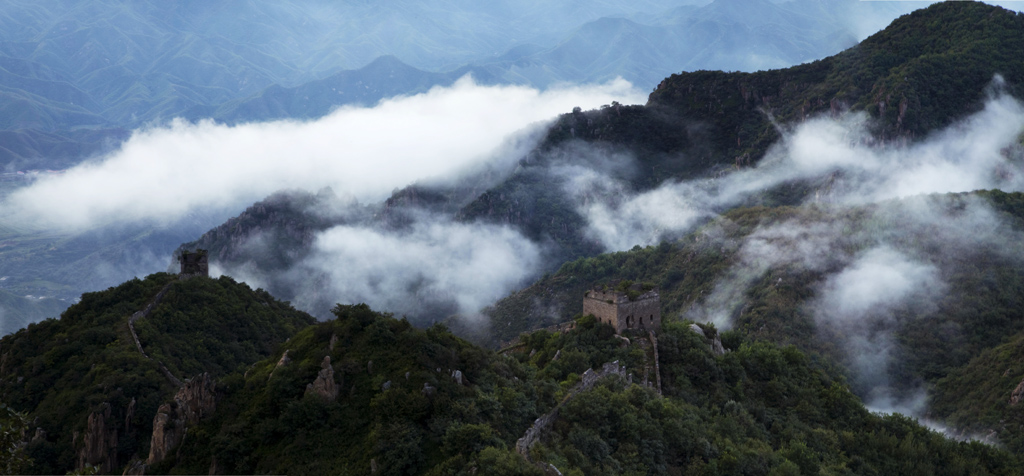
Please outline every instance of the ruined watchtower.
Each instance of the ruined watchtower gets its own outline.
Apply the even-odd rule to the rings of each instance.
[[[208,276],[208,250],[198,249],[195,252],[183,251],[178,259],[180,264],[180,275],[193,275]]]
[[[592,314],[601,322],[607,323],[613,326],[618,334],[630,329],[649,331],[659,331],[661,323],[660,298],[656,289],[650,288],[646,289],[638,284],[613,288],[595,288],[586,292],[583,304],[583,315]]]

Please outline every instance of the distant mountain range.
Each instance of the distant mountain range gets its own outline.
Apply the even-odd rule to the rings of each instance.
[[[105,1],[37,3],[18,0],[0,6],[0,112],[0,170],[65,168],[92,154],[101,153],[127,136],[127,130],[176,117],[211,118],[232,122],[317,117],[344,103],[371,105],[384,97],[420,92],[434,85],[446,85],[468,72],[483,83],[514,83],[542,87],[561,82],[602,82],[620,76],[648,89],[670,73],[695,69],[753,70],[786,66],[830,55],[855,43],[866,31],[874,31],[912,6],[875,2],[800,0],[776,4],[765,0],[652,0],[644,2],[605,1],[579,5],[572,2],[492,2],[487,5],[447,2],[401,2],[385,6],[351,3],[314,6],[303,2],[238,2],[216,6],[191,1],[166,4]]]

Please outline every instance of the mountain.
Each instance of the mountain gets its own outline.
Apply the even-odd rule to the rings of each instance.
[[[969,1],[961,4],[938,4],[903,17],[851,49],[824,59],[786,69],[748,73],[702,71],[674,74],[659,84],[644,107],[614,107],[562,115],[538,148],[535,160],[523,161],[521,170],[459,211],[461,219],[506,222],[522,230],[532,238],[549,237],[571,256],[580,256],[595,248],[582,233],[585,223],[574,202],[559,192],[565,185],[565,178],[550,172],[552,164],[580,141],[615,153],[633,155],[637,164],[627,173],[612,174],[632,191],[649,190],[666,181],[696,178],[734,167],[755,166],[781,137],[778,126],[791,129],[811,118],[862,111],[870,117],[874,139],[888,143],[911,142],[981,109],[995,75],[1002,75],[1008,94],[1021,98],[1024,70],[1013,53],[1024,46],[1024,15]],[[789,191],[780,190],[765,203],[795,203],[802,198],[800,187]]]
[[[639,85],[654,85],[672,71],[698,69],[753,70],[787,66],[820,58],[857,43],[857,33],[849,20],[850,16],[888,18],[910,10],[878,7],[860,2],[792,2],[777,4],[762,0],[738,3],[734,0],[719,0],[701,8],[685,5],[660,15],[631,14],[625,17],[617,16],[602,17],[584,24],[550,47],[528,44],[516,45],[498,58],[477,60],[459,68],[435,73],[420,70],[404,63],[393,55],[382,56],[360,69],[344,71],[291,88],[275,85],[252,96],[214,105],[194,106],[182,115],[193,120],[209,118],[231,123],[242,121],[321,117],[337,107],[350,104],[369,105],[388,97],[424,92],[431,87],[449,85],[467,73],[483,84],[505,83],[526,84],[538,87],[565,82],[604,82],[621,76]],[[884,20],[873,20],[880,28]],[[793,40],[793,31],[802,36]]]
[[[279,344],[315,320],[275,299],[263,290],[254,290],[227,277],[182,279],[161,272],[142,280],[136,279],[104,291],[85,294],[59,318],[42,321],[0,339],[0,402],[28,414],[34,422],[25,451],[34,460],[33,473],[56,474],[93,465],[105,473],[124,466],[133,455],[148,454],[156,410],[190,379],[221,378],[271,354]]]
[[[586,23],[553,45],[527,54],[482,61],[476,63],[511,81],[542,85],[560,82],[602,82],[620,76],[642,87],[651,87],[673,72],[698,70],[755,71],[785,67],[819,59],[854,45],[869,32],[877,31],[894,18],[917,7],[869,2],[802,0],[783,2],[771,2],[767,0],[717,0],[698,8],[686,5],[648,16],[605,17]]]
[[[737,329],[754,341],[790,344],[843,368],[852,388],[873,410],[898,411],[952,426],[954,434],[983,437],[1019,452],[1018,406],[1009,402],[1023,375],[1012,367],[1012,344],[1022,333],[1019,238],[1022,228],[1019,163],[1024,149],[1018,116],[990,116],[1002,107],[1015,112],[1024,73],[1015,58],[1024,37],[1024,15],[974,2],[945,2],[900,18],[891,26],[841,54],[788,69],[754,73],[692,72],[667,77],[644,106],[611,105],[594,111],[578,110],[558,118],[537,147],[480,193],[452,201],[449,187],[418,184],[396,192],[385,206],[369,206],[367,216],[322,225],[324,230],[353,224],[388,231],[382,210],[399,203],[473,224],[504,225],[545,246],[544,265],[551,273],[485,311],[486,319],[445,319],[457,333],[494,347],[536,328],[569,321],[581,313],[581,295],[594,284],[625,279],[659,286],[666,315]],[[278,269],[303,277],[300,296],[330,296],[332,274],[316,275],[298,264],[312,247],[281,247],[273,256],[300,257],[270,262],[238,243],[258,242],[263,227],[287,221],[279,214],[272,222],[260,219],[220,236],[206,235],[202,245],[216,247],[254,276],[283,276]],[[963,162],[959,174],[972,174],[972,156],[992,157],[977,172],[994,178],[976,182],[1010,190],[948,194],[884,189],[939,180],[931,171]],[[814,166],[806,173],[784,154],[800,155],[800,141],[823,125],[840,127],[840,134],[812,137],[811,156],[846,153],[856,166]],[[606,205],[621,229],[669,223],[631,241],[615,241],[595,231],[594,205]],[[420,313],[403,311],[413,322],[430,323],[453,309],[411,287]],[[1010,123],[1005,142],[992,149],[978,130],[993,131],[1001,121]],[[676,193],[713,198],[669,208]],[[674,226],[664,215],[683,215],[697,205],[708,208]],[[566,190],[586,174],[588,190],[576,195]],[[306,229],[307,243],[325,235],[315,226]],[[935,156],[949,156],[950,163],[928,163]],[[836,152],[825,141],[852,147]],[[643,197],[635,209],[619,205]],[[730,188],[753,189],[732,196]],[[855,118],[862,129],[845,127]],[[883,161],[875,174],[872,161]]]
[[[64,168],[104,149],[93,146],[98,140],[121,141],[130,129],[244,100],[273,87],[269,94],[365,66],[384,56],[394,56],[419,68],[451,74],[462,64],[506,50],[524,41],[551,42],[567,29],[602,16],[661,10],[681,3],[676,0],[636,2],[606,1],[580,5],[569,2],[493,2],[485,5],[446,0],[426,4],[405,1],[383,6],[357,2],[318,4],[297,1],[271,2],[256,0],[219,5],[190,1],[171,4],[131,3],[103,0],[50,2],[45,4],[18,0],[0,5],[0,93],[0,130],[21,136],[56,136],[29,150],[16,150],[25,140],[0,141],[0,158],[4,170]],[[407,94],[424,88],[424,78],[408,77],[380,90],[380,94]],[[351,103],[365,98],[364,88],[339,78],[331,85],[358,86],[346,92],[355,98],[331,104]],[[247,112],[246,119],[265,120],[279,116],[253,116],[256,110]],[[65,149],[54,151],[49,144],[62,144]]]
[[[396,192],[389,201],[341,221],[320,221],[302,207],[276,211],[271,220],[246,212],[247,227],[223,226],[184,246],[215,250],[213,260],[225,272],[266,284],[269,289],[325,318],[331,302],[331,278],[322,266],[308,266],[308,258],[318,236],[338,225],[393,232],[383,210],[404,209],[405,222],[417,223],[414,210],[428,213],[431,222],[455,219],[456,223],[508,226],[542,248],[543,259],[534,276],[556,270],[565,260],[679,238],[716,215],[736,206],[797,205],[818,194],[826,194],[840,178],[856,180],[856,174],[829,169],[774,182],[738,198],[715,198],[683,224],[657,228],[643,222],[661,220],[663,214],[644,212],[659,204],[629,205],[631,198],[678,184],[710,184],[691,193],[717,197],[714,187],[725,187],[729,180],[760,180],[759,164],[780,139],[819,118],[865,117],[866,142],[893,146],[919,144],[940,130],[981,111],[996,87],[1009,96],[1020,96],[1024,73],[1015,53],[1024,47],[1024,16],[998,8],[971,2],[945,2],[900,18],[882,31],[838,55],[786,69],[747,73],[704,71],[674,74],[663,81],[643,106],[609,105],[600,109],[562,114],[534,149],[506,168],[496,167],[485,177],[470,175],[456,185],[421,183]],[[444,318],[456,310],[451,295],[420,293],[432,281],[429,276],[406,283],[416,299],[392,310],[424,324]],[[595,232],[591,209],[597,204],[612,213],[635,213],[638,218],[611,222],[632,224],[646,235],[608,237]],[[303,228],[302,243],[276,242],[271,236],[286,222],[319,223]],[[274,248],[272,259],[264,252]]]
[[[277,193],[183,247],[207,248],[216,279],[160,273],[87,295],[62,315],[0,338],[0,466],[7,472],[239,473],[524,474],[1019,474],[1021,449],[1019,345],[1024,337],[1024,178],[1024,108],[1020,101],[1023,16],[977,2],[944,2],[904,17],[842,54],[792,68],[754,73],[692,72],[667,77],[643,106],[613,105],[561,115],[519,160],[497,162],[454,179],[425,181],[396,191],[383,203],[362,204],[335,191]],[[603,284],[628,289],[635,282],[658,293],[664,322],[656,334],[616,329],[580,312],[584,291]],[[481,293],[518,286],[503,278],[525,262],[540,279],[478,314],[456,285]],[[228,275],[267,287],[304,306],[342,301],[321,322]],[[67,249],[39,233],[25,249],[55,257]],[[352,298],[380,299],[382,313]]]
[[[391,474],[541,474],[704,473],[795,474],[837,470],[858,473],[1013,474],[1019,464],[1017,457],[989,445],[951,441],[907,418],[868,412],[835,372],[796,349],[747,340],[741,332],[718,334],[713,327],[673,321],[661,330],[654,353],[645,335],[616,336],[612,327],[587,317],[565,332],[538,331],[525,337],[517,348],[501,354],[474,347],[438,325],[422,330],[362,305],[335,307],[335,319],[300,329],[264,359],[252,365],[232,359],[235,370],[214,379],[216,352],[205,353],[227,337],[239,349],[260,337],[223,320],[217,308],[202,313],[203,306],[227,304],[225,294],[244,298],[252,292],[226,278],[175,281],[165,274],[84,298],[79,310],[96,309],[97,298],[112,308],[131,309],[166,281],[176,289],[164,297],[164,318],[155,313],[138,321],[157,324],[142,338],[154,359],[213,367],[181,385],[171,402],[165,376],[106,325],[74,312],[4,338],[3,395],[40,427],[23,449],[15,449],[28,459],[16,468],[27,473],[55,473],[97,462],[99,471],[143,474],[287,472],[291,474],[320,474],[329,470]],[[77,401],[92,402],[81,442],[67,434],[84,415]],[[73,321],[83,338],[70,343],[53,333]],[[72,364],[59,358],[99,344],[106,348]],[[251,306],[270,315],[285,310],[263,294],[270,307]],[[164,389],[130,401],[136,390],[150,386]],[[89,381],[66,386],[71,368]],[[88,362],[116,356],[122,367]],[[188,328],[197,318],[206,325],[206,334]],[[189,290],[204,297],[192,307],[187,304]],[[38,405],[26,405],[27,395],[46,395]],[[57,359],[55,366],[35,366],[37,359]],[[110,458],[88,459],[93,452]],[[64,377],[43,391],[64,370]],[[658,380],[649,373],[660,368]]]
[[[911,7],[868,2],[803,0],[779,3],[762,0],[650,0],[642,2],[492,2],[486,5],[447,0],[428,3],[403,1],[382,6],[356,2],[317,4],[253,0],[222,5],[181,2],[172,5],[128,4],[106,0],[39,4],[18,0],[0,6],[0,103],[0,163],[6,171],[67,168],[124,140],[130,130],[183,117],[193,120],[211,118],[232,122],[317,117],[344,104],[371,104],[385,97],[423,91],[471,71],[482,82],[524,84],[541,87],[564,82],[602,82],[621,76],[649,88],[670,72],[686,69],[756,70],[808,61],[839,51]]]
[[[182,115],[192,120],[211,118],[220,122],[231,123],[280,119],[313,119],[328,115],[334,108],[344,105],[371,106],[384,99],[402,95],[412,95],[425,92],[436,86],[449,86],[463,76],[471,75],[476,82],[482,84],[492,84],[497,81],[487,71],[477,68],[463,67],[449,72],[433,73],[414,68],[402,62],[393,55],[379,57],[361,69],[340,72],[323,79],[311,81],[292,88],[274,85],[253,96],[231,101],[214,106],[193,107]]]

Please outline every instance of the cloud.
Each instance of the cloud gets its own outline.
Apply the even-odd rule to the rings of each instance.
[[[926,316],[937,309],[934,303],[947,289],[937,266],[930,263],[920,262],[887,245],[882,245],[862,252],[842,270],[828,277],[820,287],[810,307],[819,328],[827,328],[831,334],[842,342],[850,360],[851,369],[862,387],[870,388],[867,402],[881,408],[899,403],[899,399],[892,394],[888,377],[891,355],[897,344],[892,337],[899,324],[895,314],[901,312],[911,317]]]
[[[79,229],[108,224],[148,220],[168,223],[198,209],[239,209],[275,191],[286,188],[317,189],[328,186],[359,199],[373,201],[384,198],[392,190],[422,179],[449,176],[502,155],[518,156],[527,145],[508,141],[512,134],[578,106],[591,108],[614,101],[629,103],[643,102],[645,97],[623,79],[600,85],[555,88],[543,91],[517,86],[480,86],[467,76],[450,87],[435,87],[426,93],[384,100],[372,108],[344,107],[321,119],[306,122],[280,121],[229,126],[208,121],[193,123],[177,120],[165,125],[138,130],[113,154],[68,170],[63,176],[44,179],[9,196],[2,213],[30,224]]]
[[[771,269],[779,267],[792,267],[802,270],[820,271],[834,267],[845,258],[840,243],[844,228],[842,222],[802,222],[794,220],[779,223],[758,228],[739,242],[722,238],[724,234],[715,228],[705,231],[703,240],[710,246],[720,247],[724,252],[736,252],[737,259],[725,274],[717,280],[713,291],[703,302],[687,311],[684,317],[697,321],[712,322],[719,328],[727,329],[733,326],[733,317],[746,301],[748,289]]]
[[[941,293],[944,286],[934,265],[917,262],[888,246],[882,246],[866,251],[843,270],[829,277],[818,296],[818,312],[814,313],[818,320],[846,328],[858,325],[870,318],[889,320],[894,309],[913,298],[914,302],[924,303]]]
[[[578,185],[567,188],[567,193],[576,200],[578,211],[587,218],[589,236],[603,244],[608,251],[622,251],[637,245],[649,245],[690,232],[698,224],[765,191],[783,184],[803,181],[816,184],[816,194],[808,200],[839,204],[864,204],[930,193],[966,192],[981,189],[1024,190],[1024,150],[1019,141],[1024,128],[1024,106],[1011,96],[998,92],[1002,79],[996,76],[992,94],[981,111],[912,145],[880,144],[869,134],[870,120],[865,113],[852,113],[838,118],[820,117],[801,123],[774,145],[756,167],[737,170],[718,177],[666,182],[652,190],[636,194],[622,182],[595,168],[583,181],[604,192],[581,198]]]
[[[541,266],[541,249],[512,228],[478,223],[456,223],[439,216],[422,215],[407,229],[399,231],[385,231],[364,226],[337,226],[318,235],[311,256],[299,266],[312,274],[325,277],[323,285],[332,302],[349,303],[365,302],[376,308],[414,317],[445,311],[470,316],[526,282]]]
[[[778,181],[808,178],[828,173],[839,173],[840,184],[832,194],[833,200],[845,203],[863,203],[922,194],[970,191],[985,188],[1016,190],[1024,189],[1024,171],[1019,160],[1019,138],[1024,129],[1024,107],[1015,99],[1007,95],[1000,95],[987,101],[983,110],[950,127],[942,130],[919,143],[907,147],[875,145],[867,131],[868,120],[865,114],[853,114],[839,120],[820,118],[802,125],[778,147],[773,150],[759,171]]]

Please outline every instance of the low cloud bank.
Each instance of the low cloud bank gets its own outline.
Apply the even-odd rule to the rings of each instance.
[[[400,228],[362,223],[338,225],[316,234],[312,245],[306,256],[284,270],[268,273],[251,261],[227,267],[218,262],[211,266],[211,276],[226,274],[246,282],[251,286],[282,290],[291,288],[296,306],[325,317],[335,303],[366,303],[375,309],[405,316],[421,324],[458,314],[475,322],[480,309],[528,282],[542,267],[542,248],[510,227],[478,223],[453,222],[449,217],[424,211],[406,210],[414,219]],[[268,255],[276,245],[272,234],[264,232],[251,236],[242,246],[244,254],[251,256]]]
[[[644,193],[635,194],[620,180],[593,168],[585,180],[594,189],[606,192],[585,197],[574,182],[565,191],[579,203],[578,210],[588,221],[588,236],[598,241],[609,251],[622,251],[637,245],[653,245],[665,239],[677,238],[690,231],[699,223],[764,191],[783,184],[801,181],[817,183],[815,201],[836,204],[863,204],[922,194],[972,191],[980,189],[1024,190],[1024,155],[1019,139],[1024,127],[1024,106],[1010,95],[994,92],[982,111],[915,144],[908,146],[878,144],[869,132],[870,121],[866,114],[857,113],[838,118],[820,117],[799,125],[772,148],[756,167],[738,170],[715,178],[669,182]],[[996,78],[996,89],[1002,79]]]
[[[167,223],[198,209],[241,208],[280,189],[293,188],[315,190],[328,186],[364,201],[382,200],[392,190],[422,179],[449,176],[493,159],[511,134],[578,106],[590,108],[613,102],[642,103],[646,98],[623,79],[600,85],[555,88],[543,91],[517,86],[480,86],[467,76],[450,87],[436,87],[426,93],[384,100],[372,108],[344,107],[321,119],[306,122],[280,121],[229,126],[208,121],[193,123],[178,121],[137,131],[114,153],[68,170],[65,175],[42,180],[9,196],[1,213],[14,220],[51,227],[77,230],[114,223],[149,220]]]

